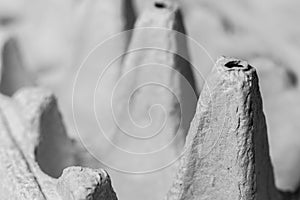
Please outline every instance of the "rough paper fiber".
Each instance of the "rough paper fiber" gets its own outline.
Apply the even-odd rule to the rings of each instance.
[[[207,199],[216,200],[221,199],[260,200],[273,200],[277,199],[277,193],[274,186],[273,171],[270,161],[266,126],[258,84],[258,79],[255,70],[246,62],[230,58],[221,57],[217,62],[206,84],[198,102],[197,111],[191,125],[186,145],[184,154],[181,160],[181,165],[176,179],[166,199],[173,200],[186,200]]]

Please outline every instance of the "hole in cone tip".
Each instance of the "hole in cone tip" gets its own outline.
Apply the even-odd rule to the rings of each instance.
[[[245,68],[249,65],[247,63],[242,61],[236,60],[232,61],[230,61],[225,64],[224,66],[228,68],[235,68],[233,67],[238,68]]]
[[[155,7],[158,8],[166,8],[166,5],[162,2],[155,2]]]
[[[298,84],[298,80],[297,76],[293,71],[289,70],[287,71],[287,75],[289,79],[291,85],[293,86],[297,86]]]

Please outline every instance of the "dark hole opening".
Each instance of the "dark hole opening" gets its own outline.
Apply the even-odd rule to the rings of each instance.
[[[236,60],[238,61],[231,61],[226,63],[225,66],[226,67],[228,68],[239,67],[243,68],[244,66],[240,64],[240,61]]]
[[[298,79],[296,75],[293,71],[289,70],[288,69],[287,73],[292,86],[297,86],[298,84]]]
[[[155,7],[160,8],[166,8],[166,5],[164,3],[160,2],[155,2]]]

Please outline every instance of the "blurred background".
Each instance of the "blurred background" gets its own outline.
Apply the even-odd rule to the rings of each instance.
[[[300,28],[299,24],[300,16],[300,2],[296,0],[227,0],[223,1],[211,0],[180,0],[179,3],[187,35],[205,48],[214,61],[222,55],[235,57],[246,60],[257,69],[260,80],[260,84],[267,121],[271,156],[274,167],[277,187],[284,191],[293,191],[298,187],[300,179],[300,96],[298,82],[300,74]],[[1,78],[0,91],[4,94],[10,96],[21,87],[28,86],[39,86],[51,89],[56,95],[69,135],[73,138],[77,138],[72,118],[72,85],[78,69],[91,50],[98,44],[123,31],[133,29],[135,22],[143,12],[154,5],[154,0],[80,0],[0,0],[0,22]],[[197,91],[199,95],[205,79],[212,67],[211,61],[206,55],[198,53],[193,44],[187,43],[187,52],[195,68],[201,72],[201,77],[195,75]],[[131,35],[126,33],[126,37],[120,37],[105,49],[98,58],[104,60],[118,52],[126,50],[130,41]],[[94,132],[89,124],[90,120],[89,114],[84,114],[86,109],[85,92],[77,105],[81,111],[79,121],[85,131]],[[89,72],[91,78],[94,71],[89,71],[82,82],[86,88],[93,87],[93,83],[89,82]],[[121,65],[119,60],[115,65]]]

